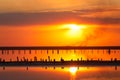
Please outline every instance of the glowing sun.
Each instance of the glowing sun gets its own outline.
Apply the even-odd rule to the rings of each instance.
[[[70,30],[76,31],[81,29],[80,28],[78,25],[74,24],[69,24],[68,26]]]
[[[68,30],[67,34],[69,35],[67,36],[76,37],[82,33],[82,30],[83,26],[75,24],[65,24],[64,26],[63,24],[63,29]]]
[[[75,24],[64,24],[66,25],[62,25],[63,29],[77,31],[75,30],[80,30],[81,28],[80,27],[82,26]]]

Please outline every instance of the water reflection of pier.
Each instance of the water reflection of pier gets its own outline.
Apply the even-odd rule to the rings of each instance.
[[[34,56],[34,60],[30,60],[24,57],[23,56],[23,60],[20,60],[18,56],[16,59],[16,61],[11,61],[13,60],[7,61],[5,59],[1,59],[0,57],[0,66],[68,66],[72,65],[77,66],[120,66],[120,60],[117,60],[117,58],[110,58],[112,59],[108,61],[97,58],[99,59],[97,60],[90,59],[84,60],[81,58],[76,60],[66,61],[62,58],[61,57],[60,61],[56,61],[55,59],[51,61],[50,58],[50,56],[48,56],[48,60],[41,60],[39,61],[36,56]],[[53,54],[55,50],[57,54],[60,54],[60,50],[64,50],[66,51],[73,50],[75,54],[77,50],[80,50],[84,52],[88,50],[92,51],[91,52],[92,54],[94,50],[97,50],[99,54],[99,50],[103,50],[103,54],[105,52],[109,54],[119,52],[120,48],[120,46],[39,46],[35,47],[0,47],[0,52],[3,56],[6,52],[8,55],[11,51],[13,55],[14,54],[16,50],[20,55],[21,51],[24,51],[25,54],[27,50],[28,52],[29,50],[30,55],[34,49],[35,53],[36,53],[37,50],[46,50],[46,53],[49,54],[49,50],[53,51],[52,52]]]

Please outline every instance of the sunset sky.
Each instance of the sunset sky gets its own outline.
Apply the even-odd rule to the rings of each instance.
[[[120,39],[119,34],[120,36],[120,0],[0,0],[0,46],[52,46],[56,45],[61,46],[59,45],[66,46],[74,46],[72,45],[79,46],[88,46],[92,45],[92,46],[96,45],[100,46],[105,45],[120,45]]]

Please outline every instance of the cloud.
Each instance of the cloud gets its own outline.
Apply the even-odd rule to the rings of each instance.
[[[47,12],[31,13],[1,13],[0,16],[0,26],[24,26],[29,25],[27,26],[32,25],[52,25],[56,24],[69,23],[75,22],[81,24],[120,24],[120,17],[119,12],[120,14],[120,9],[93,9],[87,10],[87,9],[85,10],[79,10],[71,11],[51,12]],[[114,12],[115,12],[117,17],[115,17],[111,14]],[[108,13],[104,13],[103,15],[103,12],[107,12]],[[109,15],[109,16],[106,15],[110,14]],[[101,15],[102,14],[102,17]]]

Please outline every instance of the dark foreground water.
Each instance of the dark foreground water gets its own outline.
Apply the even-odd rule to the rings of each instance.
[[[0,66],[0,80],[120,80],[120,67],[117,67],[117,70],[115,70],[115,67],[78,67],[80,68],[76,67],[29,67],[27,71],[26,67],[6,67],[4,71],[2,66],[1,68]]]

